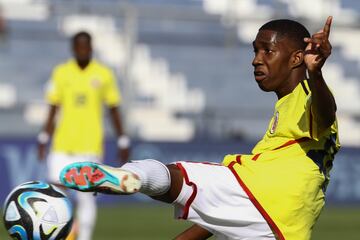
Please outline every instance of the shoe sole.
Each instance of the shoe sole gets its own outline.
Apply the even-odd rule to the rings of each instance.
[[[119,168],[115,168],[91,162],[77,162],[67,166],[61,171],[60,176],[60,180],[64,186],[73,189],[85,192],[99,192],[109,194],[130,194],[138,192],[140,188],[141,184],[139,177],[137,175],[125,170]]]

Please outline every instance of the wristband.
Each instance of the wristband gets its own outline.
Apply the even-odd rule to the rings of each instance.
[[[125,149],[130,147],[130,139],[129,137],[125,135],[121,135],[119,138],[118,136],[117,145],[120,149]]]
[[[49,142],[50,138],[49,134],[46,132],[43,131],[39,133],[37,137],[37,141],[41,144],[47,144]]]

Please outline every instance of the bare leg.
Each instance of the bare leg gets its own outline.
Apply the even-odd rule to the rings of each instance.
[[[165,194],[156,196],[151,196],[153,199],[168,203],[170,203],[174,202],[177,198],[182,188],[183,180],[183,176],[180,170],[176,165],[172,164],[171,165],[167,165],[167,166],[169,170],[171,179],[171,183],[170,188]]]
[[[166,166],[159,161],[148,159],[149,160],[135,161],[125,164],[121,169],[89,162],[85,162],[72,164],[63,169],[61,176],[61,181],[68,187],[82,191],[99,192],[117,194],[131,194],[139,191],[152,197],[153,199],[167,203],[173,203],[178,197],[182,189],[184,177],[181,170],[174,164]],[[197,225],[193,225],[175,238],[177,240],[201,240],[209,238],[212,234],[208,231]]]

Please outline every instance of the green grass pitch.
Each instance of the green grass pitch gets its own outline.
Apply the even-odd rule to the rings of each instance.
[[[94,235],[94,240],[119,240],[123,239],[130,240],[165,240],[172,239],[178,233],[185,229],[190,224],[184,221],[178,221],[173,219],[173,211],[171,207],[159,204],[146,205],[132,204],[121,204],[114,206],[100,207],[98,214],[98,219]],[[359,240],[360,232],[360,207],[326,207],[321,216],[318,223],[315,228],[312,240],[337,240],[341,239],[352,240]],[[0,240],[11,239],[6,234],[5,229],[2,225],[0,228]]]

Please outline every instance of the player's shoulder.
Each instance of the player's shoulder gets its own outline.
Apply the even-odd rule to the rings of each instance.
[[[105,81],[111,81],[116,78],[112,68],[105,64],[95,59],[93,59],[91,63],[91,71],[95,74],[97,75]]]
[[[112,69],[108,66],[102,62],[96,59],[93,59],[92,62],[93,67],[100,71],[107,72],[107,73],[111,73],[112,71]]]
[[[75,63],[73,59],[69,59],[67,60],[66,60],[58,64],[54,67],[54,72],[57,72],[68,71]]]

